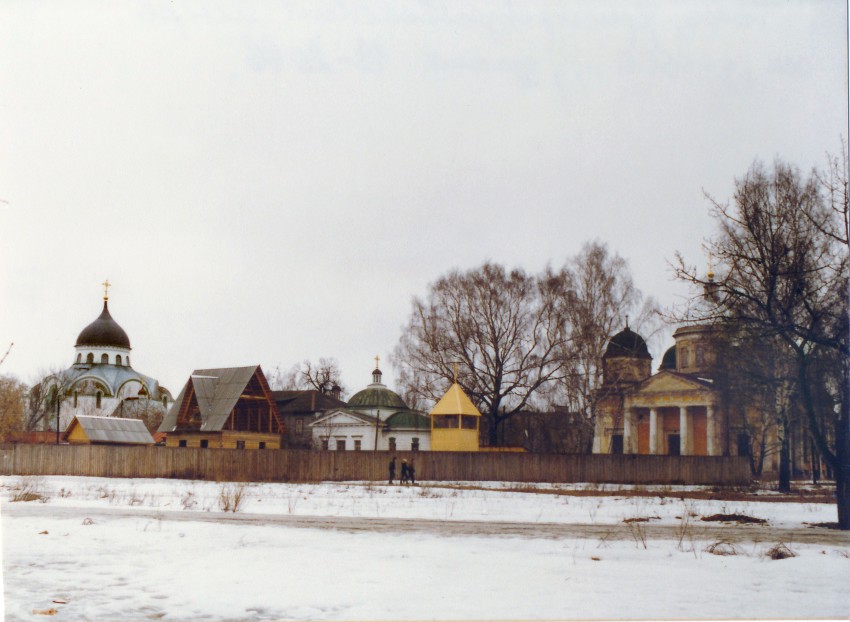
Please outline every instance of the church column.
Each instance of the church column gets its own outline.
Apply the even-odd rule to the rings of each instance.
[[[658,439],[659,441],[658,426],[658,415],[657,408],[654,407],[650,409],[649,436],[649,453],[654,455],[659,453],[659,446]]]
[[[716,428],[715,413],[713,405],[709,404],[706,407],[706,429],[707,439],[706,444],[707,454],[710,456],[718,455],[716,449]]]
[[[624,427],[623,450],[623,454],[630,454],[635,453],[634,446],[635,429],[634,422],[634,414],[633,409],[629,408],[624,409]]]
[[[690,455],[690,431],[689,427],[690,419],[687,412],[687,407],[681,406],[679,407],[680,419],[680,455]]]

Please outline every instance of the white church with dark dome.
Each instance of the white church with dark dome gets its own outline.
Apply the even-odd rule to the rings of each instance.
[[[169,391],[160,385],[156,379],[136,371],[131,365],[131,350],[130,339],[124,330],[111,316],[108,306],[108,280],[105,285],[102,313],[80,332],[75,344],[74,360],[71,367],[56,375],[45,379],[53,402],[58,391],[60,402],[60,430],[65,430],[76,415],[88,415],[146,419],[164,414],[173,400]],[[55,430],[55,414],[49,418]]]

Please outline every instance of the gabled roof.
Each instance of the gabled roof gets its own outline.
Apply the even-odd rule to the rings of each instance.
[[[77,415],[71,422],[63,435],[66,441],[76,426],[80,426],[91,443],[137,444],[154,444],[154,439],[141,420],[110,417]]]
[[[638,386],[635,395],[642,393],[699,390],[703,391],[707,390],[711,391],[716,390],[716,387],[710,379],[702,378],[697,376],[666,370],[662,370],[641,382]]]
[[[272,397],[275,401],[281,414],[291,415],[296,414],[310,414],[321,411],[337,408],[345,408],[347,403],[314,389],[312,390],[301,390],[271,391]]]
[[[429,415],[462,415],[481,416],[481,414],[462,389],[459,384],[454,383],[431,411]]]
[[[199,369],[194,371],[166,416],[159,430],[167,432],[174,430],[178,422],[178,416],[186,400],[191,400],[194,396],[200,411],[202,423],[200,429],[204,431],[220,431],[223,427],[247,386],[255,374],[262,374],[260,365],[246,367],[207,369]],[[269,399],[273,402],[269,393]]]
[[[307,425],[310,427],[320,427],[324,425],[346,425],[345,421],[355,424],[364,424],[374,426],[378,423],[375,416],[365,413],[348,409],[338,409],[322,415],[317,420]],[[383,427],[386,422],[382,419],[378,426]]]

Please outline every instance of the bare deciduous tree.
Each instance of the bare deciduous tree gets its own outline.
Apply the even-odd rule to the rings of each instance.
[[[314,389],[326,394],[330,394],[335,386],[340,389],[340,396],[346,392],[342,382],[342,376],[338,361],[334,358],[321,357],[316,364],[309,360],[305,360],[285,372],[278,366],[271,369],[267,376],[271,388],[275,390],[305,390]]]
[[[731,329],[784,344],[778,355],[787,357],[794,374],[797,403],[805,416],[814,444],[836,476],[839,526],[850,530],[850,417],[848,411],[850,384],[848,336],[848,248],[844,241],[846,230],[847,199],[830,193],[830,187],[846,186],[847,168],[822,176],[812,175],[804,178],[796,168],[777,160],[771,172],[757,161],[743,178],[736,180],[736,191],[731,205],[712,200],[712,210],[720,231],[708,244],[708,249],[718,262],[717,281],[703,278],[679,256],[677,275],[710,294],[703,298],[696,320],[728,324]],[[837,175],[838,183],[824,186],[824,179],[834,181]]]
[[[393,362],[399,373],[399,384],[407,395],[417,395],[428,400],[438,400],[454,376],[454,363],[460,363],[458,382],[486,417],[490,445],[499,445],[498,431],[500,423],[527,407],[537,392],[548,383],[562,378],[563,364],[559,354],[566,336],[559,322],[559,307],[564,298],[563,279],[548,272],[536,278],[519,269],[508,272],[501,265],[486,263],[480,267],[465,272],[453,271],[433,282],[425,299],[414,298],[412,312],[399,344],[393,353]]]
[[[565,366],[564,382],[553,385],[554,390],[548,397],[553,404],[563,405],[569,413],[582,415],[580,420],[589,428],[591,440],[600,400],[604,398],[602,391],[602,358],[611,337],[629,321],[642,332],[654,332],[660,324],[655,301],[644,297],[633,281],[626,260],[615,253],[611,255],[606,245],[596,240],[585,244],[580,253],[569,259],[560,274],[565,281],[562,290],[567,296],[560,309],[561,321],[570,339],[562,341],[560,353]]]
[[[45,370],[38,373],[29,391],[24,421],[24,430],[29,431],[40,429],[50,429],[55,427],[57,419],[57,404],[65,398],[68,387],[67,377],[63,369],[55,368],[50,370]]]
[[[23,431],[24,411],[27,389],[26,385],[13,376],[0,376],[0,440],[6,440],[9,436]]]

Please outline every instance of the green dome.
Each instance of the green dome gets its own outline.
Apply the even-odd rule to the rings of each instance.
[[[348,402],[348,406],[352,408],[377,408],[400,409],[408,409],[408,407],[399,395],[385,387],[372,385],[352,396]]]
[[[405,410],[391,415],[386,421],[387,427],[391,429],[420,429],[425,430],[430,429],[430,418],[414,411]]]

